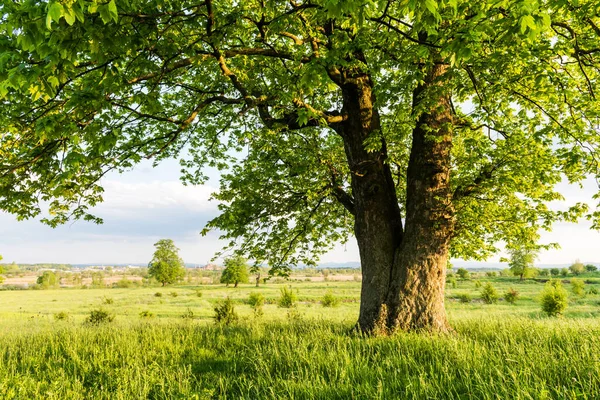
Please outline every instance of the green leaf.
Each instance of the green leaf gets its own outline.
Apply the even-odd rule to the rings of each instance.
[[[111,0],[108,5],[108,11],[112,19],[116,22],[118,21],[118,14],[116,5],[115,0]]]
[[[46,25],[48,29],[51,29],[51,25],[52,21],[56,22],[58,23],[63,13],[63,6],[56,2],[52,2],[48,7],[48,11],[46,19]]]

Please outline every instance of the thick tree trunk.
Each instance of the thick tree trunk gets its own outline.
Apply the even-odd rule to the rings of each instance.
[[[423,84],[415,89],[413,107],[418,118],[413,134],[413,141],[407,174],[407,190],[406,217],[404,230],[394,182],[387,160],[386,142],[380,135],[381,126],[369,75],[358,69],[343,70],[337,74],[329,73],[342,90],[344,121],[337,130],[342,137],[351,174],[352,197],[355,222],[354,229],[361,257],[362,281],[360,311],[358,325],[362,331],[371,333],[388,332],[398,329],[411,330],[447,331],[448,327],[444,306],[444,291],[449,242],[453,229],[453,213],[449,180],[452,131],[452,110],[449,96],[438,83],[448,67],[443,64],[434,64],[428,73]],[[364,148],[367,141],[372,144],[379,139],[381,146],[377,151],[368,151]]]
[[[389,329],[414,330],[423,330],[443,332],[449,330],[444,305],[444,294],[449,242],[453,232],[454,222],[450,183],[450,153],[452,145],[452,109],[449,96],[438,82],[447,69],[446,65],[440,63],[431,67],[423,84],[414,91],[413,107],[420,115],[413,133],[413,140],[407,173],[407,193],[405,231],[404,239],[398,251],[393,270],[388,303],[388,325]]]
[[[341,85],[344,105],[343,113],[348,116],[340,132],[344,140],[345,150],[351,173],[352,194],[354,199],[355,235],[357,239],[361,259],[362,277],[360,311],[358,323],[360,329],[367,332],[375,330],[385,311],[384,305],[388,296],[389,280],[395,252],[402,239],[402,223],[394,184],[390,169],[386,161],[386,152],[385,143],[382,138],[380,151],[368,152],[365,148],[365,141],[373,135],[381,135],[380,119],[374,104],[375,100],[370,79],[366,73],[359,72],[353,76],[347,76]]]

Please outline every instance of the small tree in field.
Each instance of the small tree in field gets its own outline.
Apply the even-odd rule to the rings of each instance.
[[[185,276],[184,262],[179,256],[178,252],[179,250],[171,239],[162,239],[155,243],[154,245],[156,249],[152,260],[149,264],[148,273],[164,286],[176,282]]]
[[[229,284],[234,284],[234,287],[237,287],[239,283],[248,283],[249,279],[248,270],[246,259],[240,256],[237,256],[225,259],[224,264],[225,264],[225,268],[222,273],[220,281],[221,283],[225,283],[228,287]]]
[[[513,248],[509,248],[508,251],[510,255],[509,267],[514,276],[519,276],[521,281],[533,268],[533,264],[537,256],[538,251],[535,247],[527,246],[518,246]]]
[[[37,278],[37,284],[44,289],[55,287],[58,285],[58,279],[55,273],[51,271],[44,271],[42,275]]]
[[[456,273],[462,279],[468,279],[470,276],[470,274],[468,270],[464,268],[459,268]]]
[[[596,272],[598,269],[599,268],[592,264],[589,264],[585,265],[585,271],[588,272]]]
[[[569,271],[570,270],[566,268],[562,268],[560,271],[560,275],[564,277],[566,277],[568,275]]]
[[[551,268],[550,270],[550,274],[553,276],[558,276],[560,274],[560,270],[557,268]]]
[[[581,261],[577,260],[576,260],[574,264],[573,264],[569,267],[569,271],[575,275],[579,275],[585,271],[585,267],[583,263]]]

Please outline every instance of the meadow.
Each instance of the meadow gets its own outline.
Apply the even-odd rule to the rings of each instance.
[[[454,333],[447,335],[400,333],[387,337],[364,337],[351,330],[358,314],[360,286],[359,282],[290,282],[230,287],[219,285],[90,289],[65,289],[0,291],[0,397],[24,399],[264,399],[600,399],[600,294],[570,295],[569,306],[562,317],[548,317],[541,311],[538,298],[544,282],[506,277],[483,277],[477,280],[461,280],[447,290],[446,308]],[[511,287],[521,294],[515,305],[500,300],[497,304],[485,304],[479,299],[480,283],[492,283],[501,296]],[[227,297],[231,298],[240,320],[228,326],[214,324],[214,305]],[[277,306],[281,287],[291,287],[297,296],[297,303],[290,309]],[[115,318],[112,322],[93,325],[84,322],[94,309],[103,309]],[[250,293],[260,292],[267,300],[259,317],[247,303]],[[338,307],[325,307],[320,303],[327,292],[340,301]],[[600,287],[600,278],[585,276],[587,290]],[[473,299],[466,304],[458,299],[465,293]]]

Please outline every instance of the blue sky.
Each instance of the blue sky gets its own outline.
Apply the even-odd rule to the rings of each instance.
[[[42,262],[69,263],[145,263],[149,261],[154,250],[153,245],[159,238],[172,238],[181,250],[181,254],[186,262],[203,264],[209,261],[222,244],[218,239],[218,232],[203,237],[198,234],[207,221],[218,213],[216,203],[209,201],[210,194],[216,189],[218,183],[215,177],[204,186],[186,187],[179,182],[179,167],[177,161],[167,161],[154,169],[147,162],[122,175],[110,174],[103,180],[105,202],[95,208],[94,213],[105,219],[103,226],[80,221],[53,229],[34,221],[17,221],[14,216],[0,213],[0,252],[4,257],[3,262],[31,263]],[[563,248],[544,252],[540,255],[539,264],[569,263],[578,258],[583,261],[600,262],[600,233],[590,230],[586,220],[577,224],[556,224],[553,232],[542,234],[542,242],[558,242]],[[582,190],[572,185],[561,184],[560,189],[566,198],[565,204],[555,204],[559,207],[579,201],[590,201],[597,186],[590,179]],[[322,258],[322,262],[346,262],[359,260],[356,244],[352,239],[346,246],[340,245]],[[489,261],[498,261],[498,256]]]

